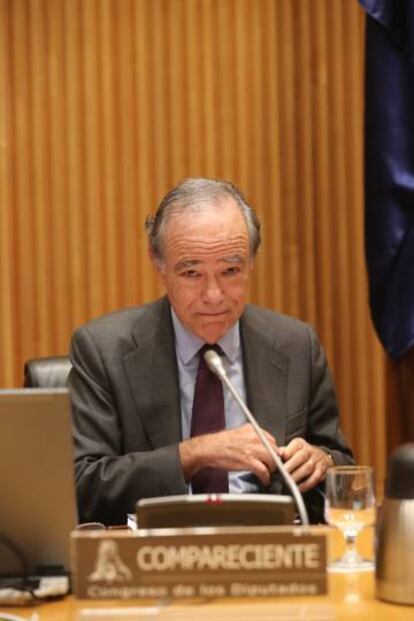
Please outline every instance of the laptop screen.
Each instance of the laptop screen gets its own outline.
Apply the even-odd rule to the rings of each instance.
[[[15,390],[0,390],[0,576],[52,574],[69,571],[69,533],[77,524],[74,482],[73,455],[69,393],[66,389],[43,390],[39,389],[19,389]]]

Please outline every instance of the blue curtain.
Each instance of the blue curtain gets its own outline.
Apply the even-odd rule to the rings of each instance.
[[[371,314],[378,335],[386,350],[392,358],[399,358],[414,345],[414,0],[359,0],[367,13],[365,107],[365,228],[366,256],[369,280]]]

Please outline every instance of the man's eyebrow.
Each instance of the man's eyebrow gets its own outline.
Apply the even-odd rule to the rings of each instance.
[[[237,255],[232,255],[225,257],[224,256],[221,260],[227,263],[232,263],[230,264],[238,263],[242,263],[242,264],[246,262],[246,258],[245,256],[236,254]]]
[[[183,260],[178,262],[174,267],[174,271],[177,272],[181,271],[181,270],[190,268],[201,263],[201,261],[199,260],[193,259],[189,259],[187,260]]]
[[[174,267],[174,272],[179,272],[183,270],[188,269],[203,263],[203,261],[196,259],[187,259],[178,262]],[[218,261],[233,264],[243,264],[246,262],[246,258],[244,256],[237,254],[231,255],[220,258]]]

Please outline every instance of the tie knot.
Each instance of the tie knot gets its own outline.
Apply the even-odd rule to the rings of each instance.
[[[205,344],[198,350],[198,354],[200,359],[204,359],[204,355],[208,350],[212,350],[216,352],[218,355],[222,356],[225,354],[219,344]]]
[[[209,370],[209,373],[213,373],[210,368],[205,359],[205,353],[210,350],[215,351],[219,356],[223,356],[224,353],[220,346],[216,344],[211,345],[209,344],[204,344],[198,351],[199,369]]]

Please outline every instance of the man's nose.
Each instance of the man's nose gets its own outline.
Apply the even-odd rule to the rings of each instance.
[[[223,293],[219,283],[216,278],[207,278],[203,290],[202,294],[205,301],[212,304],[216,304],[221,302],[223,298]]]

